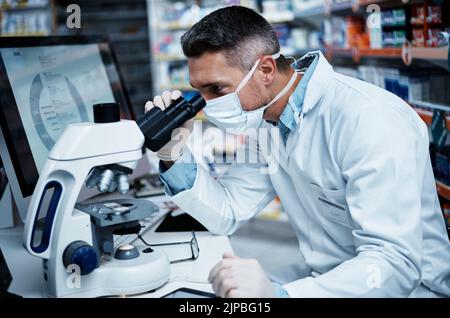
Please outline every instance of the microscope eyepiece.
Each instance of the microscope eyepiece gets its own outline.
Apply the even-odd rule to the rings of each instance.
[[[107,123],[116,122],[120,121],[120,108],[119,103],[102,103],[98,104],[94,104],[93,106],[94,122],[97,123]]]
[[[206,102],[202,97],[201,95],[197,95],[190,100],[190,104],[192,105],[192,109],[195,111],[195,115],[196,114],[206,106]]]
[[[159,150],[170,141],[174,130],[180,127],[188,120],[195,117],[198,112],[205,107],[206,101],[199,95],[197,95],[189,101],[182,97],[181,97],[176,100],[164,110],[157,107],[154,107],[136,121],[145,138],[145,146],[155,152]]]

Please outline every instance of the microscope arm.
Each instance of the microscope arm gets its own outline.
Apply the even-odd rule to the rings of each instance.
[[[88,174],[93,168],[117,164],[122,167],[126,167],[132,171],[141,157],[144,138],[135,121],[125,121],[103,124],[86,123],[69,125],[58,140],[51,152],[42,170],[29,206],[24,234],[24,245],[31,254],[47,259],[51,257],[51,253],[59,252],[59,248],[53,248],[54,245],[65,246],[76,240],[84,237],[87,243],[92,244],[89,214],[73,211],[78,197]],[[38,238],[39,219],[41,215],[45,215],[42,235]],[[64,233],[60,232],[64,227]],[[76,229],[72,233],[71,229]]]

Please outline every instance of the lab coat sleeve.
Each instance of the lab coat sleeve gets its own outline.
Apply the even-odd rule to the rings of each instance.
[[[251,218],[263,209],[276,195],[266,170],[263,162],[247,164],[245,163],[240,164],[236,163],[231,165],[225,174],[218,178],[214,178],[207,169],[201,164],[196,164],[195,175],[193,185],[182,191],[172,193],[166,189],[166,193],[178,206],[200,222],[211,232],[215,234],[227,235],[231,234],[243,223]],[[189,178],[193,170],[186,167],[178,170],[179,175],[176,179]],[[255,150],[245,149],[248,153]],[[188,174],[185,176],[181,174]]]
[[[408,297],[421,281],[421,257],[422,249],[421,220],[421,189],[426,160],[429,160],[427,130],[421,121],[406,117],[415,115],[399,110],[399,104],[386,107],[371,105],[354,111],[336,132],[336,160],[340,164],[346,184],[346,199],[353,224],[353,236],[356,247],[356,255],[328,272],[318,276],[305,278],[283,286],[292,297]]]

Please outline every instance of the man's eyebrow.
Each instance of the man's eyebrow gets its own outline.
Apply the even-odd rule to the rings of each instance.
[[[195,87],[191,82],[190,84],[193,88],[200,89],[205,89],[209,87],[216,86],[221,86],[225,85],[223,83],[215,82],[209,82],[211,83],[206,83],[202,84],[198,87]]]

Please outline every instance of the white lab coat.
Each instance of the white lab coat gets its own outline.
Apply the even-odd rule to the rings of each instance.
[[[291,297],[405,297],[418,294],[419,288],[450,296],[450,247],[436,190],[428,149],[429,143],[427,127],[412,108],[396,96],[373,85],[334,72],[321,53],[320,59],[308,84],[301,117],[296,131],[290,133],[286,145],[280,140],[280,158],[276,161],[263,146],[261,151],[270,165],[279,165],[278,172],[271,174],[262,174],[258,165],[233,165],[222,179],[216,180],[199,164],[193,188],[180,192],[172,197],[175,202],[214,233],[229,234],[260,211],[278,194],[298,238],[300,251],[311,270],[310,276],[296,280],[283,286]],[[279,129],[263,122],[270,129]]]

